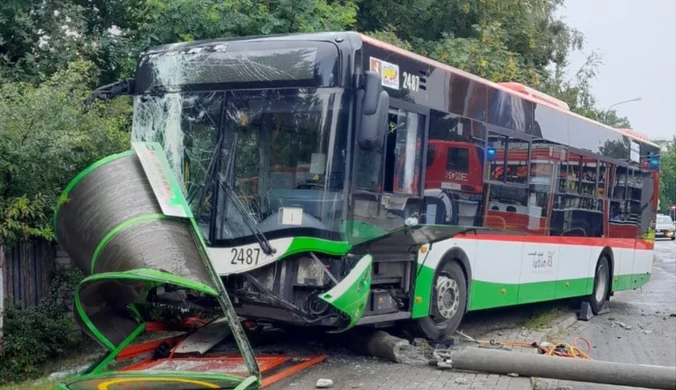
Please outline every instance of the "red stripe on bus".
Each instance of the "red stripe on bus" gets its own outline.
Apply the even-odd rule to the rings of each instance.
[[[639,239],[621,238],[572,237],[566,236],[548,236],[526,235],[494,234],[481,234],[475,235],[472,233],[468,233],[464,236],[455,236],[459,239],[465,239],[485,241],[520,242],[550,244],[572,245],[602,247],[629,249],[653,250],[654,245],[653,241]]]

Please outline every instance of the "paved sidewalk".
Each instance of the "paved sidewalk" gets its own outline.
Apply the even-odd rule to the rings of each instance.
[[[316,379],[325,378],[335,381],[332,389],[385,389],[389,390],[410,389],[475,389],[498,390],[529,390],[533,388],[530,378],[514,378],[505,376],[458,372],[429,366],[418,366],[390,363],[372,359],[359,360],[352,358],[350,362],[340,361],[334,361],[330,356],[328,362],[317,366],[283,382],[270,386],[270,390],[287,389],[315,389]]]
[[[371,358],[341,355],[342,356],[329,356],[326,362],[269,387],[270,390],[293,389],[315,389],[316,381],[321,378],[331,379],[334,383],[332,389],[385,389],[389,390],[408,389],[446,389],[529,390],[533,390],[533,380],[528,377],[515,377],[469,372],[462,372],[430,366],[397,364]],[[519,327],[511,329],[493,331],[476,336],[477,340],[539,342],[545,339],[548,333],[558,333],[560,327],[566,327],[575,321],[574,315],[568,314],[554,324],[554,329],[539,331],[534,331]],[[535,348],[504,348],[517,353],[538,353]]]

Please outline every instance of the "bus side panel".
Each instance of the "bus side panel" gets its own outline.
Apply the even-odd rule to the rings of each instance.
[[[473,268],[473,279],[471,283],[470,299],[468,304],[469,310],[474,310],[492,308],[517,304],[521,272],[522,256],[524,246],[523,242],[488,240],[480,240],[477,245],[476,264]]]
[[[415,280],[414,289],[414,297],[411,316],[413,318],[420,318],[428,316],[430,312],[433,285],[436,271],[441,261],[444,257],[453,247],[457,247],[465,253],[470,263],[471,274],[473,275],[475,267],[477,241],[472,239],[463,239],[451,238],[451,239],[440,241],[433,244],[427,254],[423,254],[419,253],[418,260],[418,274]],[[468,306],[471,301],[471,297],[469,297]],[[471,281],[467,281],[469,286]]]
[[[634,259],[634,247],[625,247],[628,245],[619,245],[613,248],[614,254],[614,261],[615,265],[614,270],[613,287],[613,291],[618,291],[631,289],[631,284]],[[622,240],[622,244],[625,244],[627,240]]]
[[[602,248],[578,245],[569,245],[561,243],[558,259],[559,264],[555,292],[555,299],[583,296],[590,294],[593,288],[593,280],[596,260]]]
[[[561,245],[553,243],[529,242],[524,242],[523,249],[521,272],[519,284],[518,299],[519,304],[529,303],[550,300],[554,298],[558,270],[561,266],[561,262],[567,259],[561,255]]]
[[[653,254],[654,242],[652,241],[640,239],[636,241],[633,268],[632,272],[633,276],[632,284],[632,288],[637,288],[647,283],[650,279],[654,253]]]

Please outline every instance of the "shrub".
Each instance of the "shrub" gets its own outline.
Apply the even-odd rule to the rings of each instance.
[[[0,383],[16,382],[36,377],[41,374],[45,363],[60,358],[73,351],[78,349],[82,341],[81,332],[77,330],[69,308],[74,287],[82,278],[82,274],[78,271],[71,270],[58,272],[51,281],[49,294],[35,307],[19,309],[10,305],[5,312],[4,331],[4,345],[0,352]]]

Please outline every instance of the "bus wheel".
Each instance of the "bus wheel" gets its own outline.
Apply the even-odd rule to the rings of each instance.
[[[608,298],[610,286],[610,269],[607,257],[606,256],[602,256],[597,264],[594,281],[594,287],[592,293],[588,298],[592,311],[595,315],[599,313]]]
[[[444,264],[438,271],[432,287],[432,298],[430,314],[428,317],[417,319],[418,328],[425,337],[432,340],[442,340],[448,338],[456,330],[460,323],[465,311],[467,300],[467,283],[462,269],[457,262],[451,261]]]

